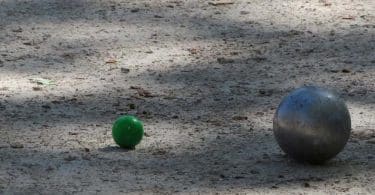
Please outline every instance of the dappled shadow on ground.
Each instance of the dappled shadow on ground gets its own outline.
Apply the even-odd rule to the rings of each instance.
[[[151,92],[154,97],[141,97],[135,89],[129,89],[131,85],[121,85],[123,75],[115,74],[114,78],[118,80],[107,88],[92,92],[78,92],[66,95],[53,94],[56,89],[47,89],[50,95],[39,97],[16,95],[0,98],[0,105],[2,109],[3,126],[10,127],[20,120],[25,125],[19,128],[24,129],[30,123],[41,124],[51,122],[55,124],[79,124],[80,122],[101,123],[110,121],[122,114],[134,114],[146,119],[172,119],[178,117],[186,122],[194,120],[202,122],[207,120],[214,115],[219,115],[221,119],[230,118],[236,115],[246,115],[250,117],[270,117],[281,100],[286,94],[297,87],[304,85],[318,85],[330,88],[338,92],[347,102],[354,102],[358,105],[374,106],[374,98],[375,92],[374,83],[361,81],[361,77],[368,77],[371,81],[372,69],[358,68],[359,72],[347,73],[338,72],[334,73],[322,66],[312,64],[296,68],[294,64],[277,65],[271,60],[263,60],[259,63],[253,59],[233,58],[234,62],[222,64],[216,61],[187,64],[180,68],[156,71],[151,75],[147,71],[132,79],[154,83],[150,86],[141,86]],[[260,116],[256,116],[257,112],[262,112]],[[317,71],[309,71],[314,68]]]
[[[210,98],[215,99],[210,107],[219,110],[225,110],[235,107],[239,109],[258,104],[272,104],[271,107],[275,107],[274,99],[267,96],[276,96],[276,100],[295,87],[308,84],[316,84],[335,88],[350,100],[357,100],[364,104],[369,103],[374,95],[374,82],[363,82],[360,78],[374,79],[374,35],[372,30],[362,31],[365,27],[361,26],[347,30],[343,33],[317,34],[309,31],[287,30],[276,25],[272,28],[266,28],[257,22],[226,20],[219,20],[214,17],[194,16],[175,12],[165,5],[158,6],[153,4],[140,8],[128,2],[115,4],[92,1],[32,1],[28,2],[2,1],[2,10],[8,10],[6,17],[12,22],[13,18],[34,20],[38,23],[62,21],[69,23],[78,20],[93,20],[101,24],[116,20],[111,26],[128,27],[134,22],[141,24],[146,29],[158,26],[175,29],[185,33],[188,42],[190,37],[197,41],[214,40],[210,48],[182,48],[194,52],[188,55],[189,62],[183,63],[177,62],[166,68],[160,69],[154,68],[152,72],[146,71],[136,76],[126,76],[131,80],[146,80],[161,87],[168,88],[176,84],[184,89],[171,89],[176,94],[192,98],[184,100],[187,109],[192,102],[199,108],[199,103]],[[62,37],[55,37],[53,49],[46,53],[35,51],[21,60],[6,58],[2,70],[10,72],[25,72],[47,74],[77,72],[83,73],[97,66],[94,61],[100,59],[98,52],[109,44],[120,47],[132,40],[150,41],[148,37],[133,37],[138,35],[134,34],[124,40],[120,40],[115,43],[101,42],[91,38],[68,40]],[[120,97],[129,95],[128,85],[118,86],[116,84],[123,82],[125,76],[119,74],[116,68],[110,71],[98,67],[99,74],[92,73],[98,76],[104,71],[113,76],[110,81],[103,81],[107,86],[117,86],[105,92],[95,92],[93,97],[78,97],[78,102],[85,105],[75,105],[74,101],[77,97],[55,97],[64,99],[62,105],[53,105],[54,108],[80,113],[85,112],[85,108],[92,109],[86,115],[112,111],[103,109],[121,101],[136,101],[149,106],[165,106],[167,110],[183,106],[176,104],[168,105],[171,101],[163,101],[158,98],[151,98],[144,101],[128,99]],[[17,97],[5,98],[10,108],[17,107],[27,109],[28,105],[39,107],[57,100],[44,100],[28,103],[26,99],[17,101]],[[181,38],[171,32],[169,36],[160,39],[165,42]],[[92,15],[97,16],[101,13],[110,16],[107,20],[100,18],[86,18]],[[12,12],[11,8],[30,10],[26,13]],[[36,62],[44,59],[51,62],[51,66]],[[169,57],[152,66],[156,66],[174,58]],[[112,90],[121,90],[127,93],[122,94]],[[186,25],[187,29],[181,30],[180,25]],[[62,16],[73,17],[72,21]],[[40,109],[49,114],[48,109]],[[117,35],[111,34],[108,39]],[[99,90],[105,88],[99,85]],[[154,16],[161,13],[161,17]],[[81,96],[78,92],[75,96]],[[157,56],[158,51],[154,51]]]
[[[4,34],[10,37],[3,37],[3,43],[18,45],[20,36],[23,42],[42,49],[19,51],[20,56],[5,56],[5,61],[11,61],[1,68],[10,71],[32,72],[67,71],[67,66],[71,66],[75,69],[83,69],[87,66],[91,66],[104,55],[102,51],[108,49],[116,47],[120,49],[141,41],[153,46],[158,47],[173,40],[184,42],[212,40],[216,41],[214,46],[219,50],[242,54],[241,63],[251,63],[251,60],[260,61],[266,60],[267,66],[280,67],[280,71],[289,71],[284,66],[293,68],[306,67],[310,72],[323,71],[340,71],[346,68],[352,68],[356,71],[373,71],[374,59],[371,52],[374,48],[375,42],[373,28],[369,25],[355,25],[340,32],[320,33],[290,29],[275,24],[270,28],[254,20],[238,21],[228,18],[224,20],[211,15],[218,10],[205,6],[206,12],[212,14],[190,16],[188,9],[179,14],[167,5],[177,6],[173,2],[159,5],[146,3],[140,7],[129,2],[113,3],[94,1],[46,1],[3,1],[1,8],[4,14],[2,22]],[[22,33],[17,35],[17,26],[7,29],[6,25],[13,25],[17,22],[24,22],[29,19],[36,26],[46,23],[57,25],[62,22],[61,26],[56,26],[64,33],[64,25],[83,25],[78,31],[82,38],[67,37],[51,29],[55,34],[44,34],[31,37],[32,41],[21,35],[38,31],[38,29],[27,29]],[[97,23],[97,27],[89,27],[84,24],[84,23]],[[189,8],[195,6],[189,4],[185,5]],[[42,48],[48,48],[47,54]],[[81,60],[86,60],[86,64],[82,64]],[[217,55],[211,51],[210,55]],[[146,34],[142,31],[151,31]],[[74,63],[80,62],[79,66]],[[94,36],[99,36],[96,40]],[[6,55],[6,51],[1,52]],[[40,65],[41,61],[45,65]]]
[[[304,187],[308,190],[323,184],[333,189],[337,181],[348,182],[362,178],[372,178],[371,172],[375,170],[375,165],[371,159],[374,155],[374,145],[355,142],[351,141],[342,154],[325,165],[317,166],[296,163],[282,155],[269,131],[257,129],[253,130],[238,128],[234,131],[226,127],[221,127],[218,134],[212,134],[199,144],[195,145],[186,145],[180,148],[166,149],[162,147],[146,148],[142,147],[132,151],[127,151],[113,147],[107,147],[91,150],[76,149],[58,152],[57,151],[26,148],[20,149],[1,148],[2,170],[8,170],[8,176],[2,177],[4,181],[13,181],[5,187],[1,185],[3,192],[10,191],[48,193],[59,192],[62,186],[65,192],[109,192],[113,193],[124,192],[192,192],[197,191],[208,192],[212,189],[229,192],[234,189],[238,192],[249,190],[265,189],[267,190],[288,187],[292,189]],[[28,185],[18,188],[21,181],[16,178],[28,178]],[[193,146],[198,150],[190,150]],[[336,190],[345,190],[338,187]]]
[[[96,192],[100,190],[110,192],[161,192],[218,190],[275,188],[293,186],[313,187],[320,184],[336,185],[336,180],[349,181],[364,177],[374,178],[371,174],[375,167],[372,159],[375,155],[373,144],[365,142],[370,135],[364,138],[353,138],[340,156],[324,166],[312,166],[296,163],[285,157],[277,146],[271,132],[272,116],[282,97],[300,85],[315,84],[336,89],[345,100],[363,106],[373,107],[375,91],[374,60],[374,32],[371,27],[356,26],[339,33],[320,33],[282,28],[276,25],[271,28],[266,28],[256,21],[223,20],[202,15],[188,15],[189,11],[177,13],[166,6],[138,7],[126,2],[118,4],[95,1],[8,1],[0,1],[1,9],[0,30],[11,35],[2,39],[4,45],[20,44],[49,48],[51,50],[22,50],[20,57],[8,55],[8,50],[0,50],[1,70],[6,73],[55,75],[69,73],[108,75],[108,79],[91,84],[98,88],[88,92],[83,90],[65,94],[57,92],[59,87],[43,88],[41,94],[29,96],[22,91],[15,95],[0,91],[0,122],[1,136],[13,142],[18,140],[24,142],[24,148],[0,147],[1,170],[0,190],[42,193],[58,192],[63,187],[65,192]],[[122,74],[117,66],[110,70],[101,68],[92,61],[104,59],[101,53],[104,49],[125,47],[143,40],[155,48],[165,41],[167,49],[150,51],[134,57],[131,52],[127,57],[142,58],[152,55],[166,57],[135,74]],[[60,23],[60,27],[67,25],[79,25],[86,22],[104,26],[108,29],[92,27],[100,33],[92,37],[69,39],[63,36],[46,36],[52,43],[45,42],[42,34],[41,43],[17,41],[17,36],[27,36],[27,32],[14,28],[15,22],[34,22],[36,26],[46,23]],[[116,117],[123,114],[135,114],[145,122],[146,130],[150,135],[137,150],[125,151],[112,145],[110,134],[111,124]],[[177,39],[185,47],[179,48],[188,60],[174,62],[174,56],[163,53],[175,44]],[[25,177],[29,183],[21,189],[17,187]],[[158,129],[163,122],[170,124],[167,129]],[[204,46],[188,45],[189,42],[201,42]],[[142,87],[153,95],[146,97]],[[69,87],[75,88],[78,82],[71,82]],[[169,66],[161,68],[157,67],[168,62]],[[96,40],[95,36],[102,36],[103,40]],[[37,62],[50,62],[42,66]],[[70,80],[60,76],[55,78]],[[217,9],[207,10],[214,13]]]

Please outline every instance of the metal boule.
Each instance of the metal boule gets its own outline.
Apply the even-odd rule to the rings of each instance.
[[[282,150],[290,156],[298,161],[307,162],[314,164],[319,164],[323,163],[337,155],[344,147],[349,139],[351,128],[351,121],[349,112],[344,102],[334,93],[324,88],[312,86],[308,86],[299,88],[292,92],[283,99],[275,113],[273,121],[273,129],[276,140]]]

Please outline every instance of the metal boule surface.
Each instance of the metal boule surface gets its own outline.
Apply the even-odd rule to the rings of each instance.
[[[351,121],[349,112],[344,102],[335,93],[323,88],[312,86],[298,88],[283,99],[275,113],[273,121],[273,128],[275,137],[279,145],[283,151],[296,160],[316,164],[321,164],[337,155],[344,147],[349,139],[351,128]]]

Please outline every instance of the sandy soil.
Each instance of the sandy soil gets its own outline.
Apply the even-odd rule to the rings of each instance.
[[[237,194],[375,194],[375,184],[375,4],[373,0],[354,1],[350,0],[239,0],[223,5],[201,0],[137,0],[0,0],[0,194],[130,194],[168,193]],[[320,85],[337,91],[347,103],[352,117],[352,136],[345,149],[335,158],[322,167],[296,163],[283,154],[274,139],[272,132],[272,117],[282,97],[295,88],[310,84]],[[134,114],[144,121],[146,136],[136,150],[127,151],[116,147],[111,136],[111,127],[114,120],[122,114]]]

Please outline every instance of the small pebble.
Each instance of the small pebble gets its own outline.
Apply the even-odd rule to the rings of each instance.
[[[136,8],[129,10],[133,13],[139,12],[141,10],[139,8]]]
[[[120,69],[122,73],[129,73],[130,71],[130,69],[126,68],[122,68]]]

